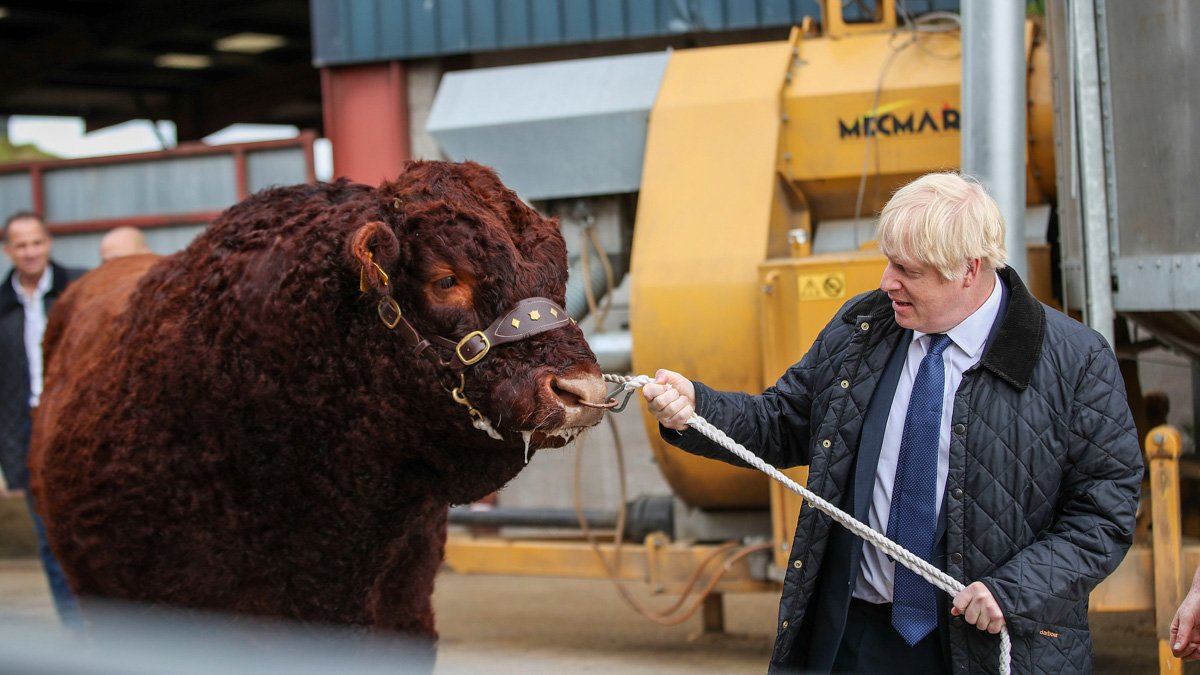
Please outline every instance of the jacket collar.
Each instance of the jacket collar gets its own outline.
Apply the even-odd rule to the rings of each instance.
[[[1027,388],[1042,351],[1046,320],[1044,306],[1031,295],[1018,275],[1008,267],[997,272],[1008,291],[1007,300],[979,364],[1017,389],[1022,390]],[[853,302],[842,314],[842,319],[849,323],[856,323],[866,318],[894,318],[886,293],[876,289]]]
[[[16,273],[14,268],[4,279],[0,288],[0,312],[6,312],[21,305],[13,285],[13,278]],[[61,294],[73,279],[68,270],[51,260],[49,266],[53,269],[51,289],[46,293],[47,297],[55,297]]]
[[[1009,293],[1003,313],[981,360],[981,365],[987,368],[1019,390],[1024,390],[1029,386],[1033,371],[1040,358],[1043,347],[1046,326],[1045,307],[1031,295],[1018,275],[1010,268],[1004,268],[998,272],[1002,282],[1007,286]]]

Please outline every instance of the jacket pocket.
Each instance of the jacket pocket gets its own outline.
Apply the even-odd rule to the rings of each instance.
[[[1027,646],[1026,653],[1027,659],[1019,659],[1015,652],[1013,656],[1014,665],[1026,660],[1025,667],[1014,668],[1014,672],[1026,672],[1050,675],[1065,674],[1091,674],[1093,670],[1092,656],[1093,652],[1089,629],[1085,628],[1045,624],[1040,624],[1033,633],[1020,638]],[[1014,638],[1014,652],[1018,641]]]

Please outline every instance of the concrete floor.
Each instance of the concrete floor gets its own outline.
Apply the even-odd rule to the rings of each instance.
[[[726,634],[702,636],[699,615],[677,626],[662,626],[645,619],[624,604],[608,581],[459,575],[447,572],[440,576],[435,595],[440,635],[438,671],[513,674],[591,673],[666,674],[693,675],[698,672],[745,674],[764,672],[769,657],[778,595],[761,593],[728,595],[725,600]],[[662,607],[675,598],[650,598],[638,591],[637,598],[645,604]]]
[[[727,634],[701,636],[698,615],[678,626],[661,626],[644,619],[625,606],[607,581],[523,577],[465,576],[447,572],[440,575],[434,598],[441,637],[435,675],[486,673],[498,675],[544,675],[570,673],[600,673],[690,675],[700,672],[743,674],[764,672],[768,661],[777,597],[768,593],[726,595],[725,606]],[[1092,622],[1097,651],[1095,665],[1097,675],[1132,675],[1158,673],[1152,619],[1149,613],[1093,615]],[[0,623],[27,625],[53,622],[53,614],[39,563],[30,559],[0,560]],[[639,600],[664,605],[665,598],[649,598],[634,584]],[[1199,662],[1188,665],[1186,673],[1197,673]]]
[[[742,594],[726,598],[727,635],[700,636],[700,618],[696,616],[678,626],[659,626],[641,617],[624,605],[607,581],[521,577],[466,576],[445,572],[439,578],[434,597],[440,638],[435,674],[489,673],[499,675],[581,673],[606,673],[692,675],[698,671],[737,674],[762,673],[768,660],[776,597],[769,594]],[[0,643],[3,639],[3,625],[51,625],[55,618],[40,565],[32,559],[0,560]],[[638,599],[648,604],[665,604],[665,598],[648,598],[634,585]]]

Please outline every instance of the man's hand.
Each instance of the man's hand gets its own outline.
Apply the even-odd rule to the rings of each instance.
[[[678,431],[687,430],[687,421],[695,412],[695,390],[691,381],[679,374],[665,369],[659,369],[656,374],[655,382],[646,384],[642,390],[649,410],[664,427]]]
[[[1170,628],[1170,639],[1174,656],[1187,660],[1200,660],[1200,597],[1200,569],[1198,569],[1191,590],[1184,599],[1177,611]]]
[[[973,625],[992,634],[998,634],[1005,624],[1002,611],[990,592],[985,585],[980,582],[973,582],[955,596],[951,610],[951,614],[955,616],[963,616],[968,623]]]

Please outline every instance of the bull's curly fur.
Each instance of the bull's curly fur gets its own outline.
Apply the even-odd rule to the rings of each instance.
[[[598,421],[554,385],[556,378],[585,382],[586,399],[604,391],[597,365],[579,329],[573,325],[501,347],[466,372],[465,393],[505,437],[499,442],[471,427],[469,415],[446,392],[455,383],[427,352],[418,354],[381,322],[375,306],[391,294],[419,333],[455,337],[483,328],[525,296],[546,296],[562,304],[567,273],[565,246],[557,225],[524,204],[486,167],[470,163],[410,162],[396,181],[375,188],[343,181],[267,189],[230,208],[186,249],[169,258],[140,257],[111,261],[88,275],[59,300],[47,326],[47,380],[31,452],[34,488],[56,554],[83,603],[100,598],[366,627],[435,638],[431,595],[445,540],[447,505],[477,500],[501,487],[524,466],[526,450],[519,431],[588,425]]]

